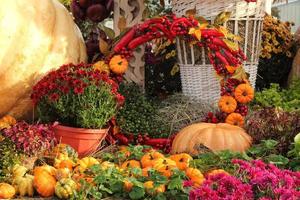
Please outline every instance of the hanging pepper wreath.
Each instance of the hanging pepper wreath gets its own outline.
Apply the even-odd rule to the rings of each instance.
[[[109,67],[111,71],[121,76],[128,68],[128,61],[133,55],[134,50],[141,45],[151,41],[151,40],[164,37],[172,41],[177,37],[201,48],[205,48],[210,62],[215,70],[216,74],[220,80],[221,88],[219,105],[220,111],[217,113],[208,113],[205,121],[214,123],[225,122],[234,125],[243,126],[244,122],[244,118],[247,114],[248,110],[247,104],[254,98],[254,90],[249,83],[248,77],[242,66],[243,61],[245,61],[246,57],[238,45],[239,37],[234,35],[220,25],[212,26],[205,22],[201,22],[192,16],[188,17],[178,17],[173,15],[150,19],[141,24],[135,26],[128,30],[118,42],[114,46],[112,52],[102,64]]]

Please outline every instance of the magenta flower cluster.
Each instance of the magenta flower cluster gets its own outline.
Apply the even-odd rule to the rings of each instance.
[[[201,186],[195,189],[190,192],[190,200],[207,200],[211,199],[218,200],[250,200],[254,199],[263,200],[300,200],[300,172],[295,172],[288,170],[282,170],[271,164],[267,164],[260,160],[256,160],[251,162],[240,160],[234,160],[232,161],[237,167],[236,176],[222,174],[218,174],[208,177]]]
[[[23,122],[19,122],[10,128],[9,129],[5,129],[3,135],[11,140],[15,143],[17,150],[18,150],[28,155],[35,155],[42,152],[43,150],[48,149],[53,145],[56,143],[53,130],[52,131],[52,126],[43,124],[36,124],[32,125],[22,121]]]
[[[251,186],[247,184],[243,184],[238,178],[223,173],[219,173],[221,174],[212,175],[208,177],[200,187],[195,189],[190,192],[189,199],[192,200],[213,200],[248,200],[253,199],[253,194],[251,188]]]
[[[236,164],[239,168],[237,171],[237,176],[244,182],[252,186],[251,187],[256,199],[265,200],[277,199],[282,200],[300,200],[300,172],[295,172],[288,170],[279,169],[275,165],[271,164],[267,164],[260,160],[255,160],[251,162],[240,160],[233,160],[233,163]]]

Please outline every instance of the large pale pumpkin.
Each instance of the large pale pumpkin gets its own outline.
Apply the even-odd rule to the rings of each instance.
[[[197,123],[184,128],[177,135],[174,140],[172,144],[172,154],[185,152],[194,155],[196,155],[201,152],[201,146],[203,145],[213,151],[228,150],[242,152],[249,148],[252,142],[252,138],[245,132],[243,128],[223,123],[216,124],[208,123]]]
[[[73,21],[72,17],[64,6],[56,0],[1,0],[0,9],[0,103],[0,117],[8,113],[18,118],[32,110],[30,96],[32,86],[46,73],[53,69],[57,68],[61,65],[72,62],[75,63],[86,61],[86,52],[84,42],[81,34],[78,28]]]

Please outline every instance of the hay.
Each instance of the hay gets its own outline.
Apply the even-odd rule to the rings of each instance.
[[[169,134],[177,132],[186,126],[193,123],[200,122],[204,119],[208,112],[215,111],[216,107],[206,102],[193,100],[181,94],[177,94],[170,97],[162,102],[162,106],[159,110],[158,120],[165,124],[169,127]]]

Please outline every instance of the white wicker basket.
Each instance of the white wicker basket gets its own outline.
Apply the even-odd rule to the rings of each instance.
[[[187,10],[196,8],[197,15],[202,16],[209,20],[213,20],[221,11],[228,11],[232,12],[231,18],[225,25],[229,30],[238,35],[243,39],[239,44],[243,50],[248,59],[244,64],[244,68],[250,75],[250,81],[253,86],[255,85],[259,55],[259,51],[262,27],[262,22],[264,15],[265,0],[257,0],[257,2],[247,3],[243,0],[217,0],[213,1],[203,0],[172,0],[172,6],[173,12],[178,16],[184,16]],[[212,66],[210,65],[205,52],[204,49],[199,49],[196,47],[191,46],[183,41],[177,40],[177,46],[181,77],[183,93],[192,98],[204,100],[208,100],[214,102],[218,100],[220,95],[220,86]]]

